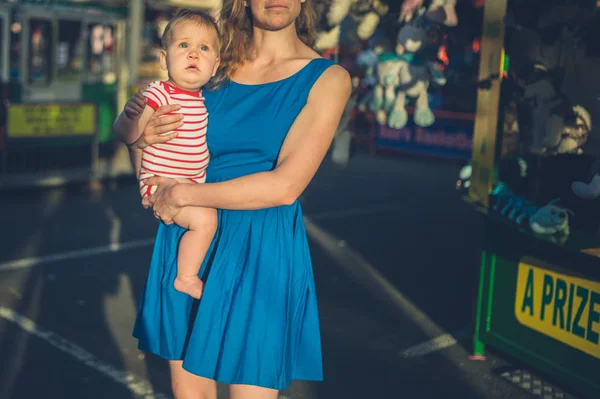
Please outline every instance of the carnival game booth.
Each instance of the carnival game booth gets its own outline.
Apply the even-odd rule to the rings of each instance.
[[[508,354],[579,394],[595,398],[600,397],[600,215],[600,151],[598,131],[598,98],[600,94],[600,50],[596,44],[600,22],[596,1],[532,1],[524,5],[518,1],[499,0],[485,3],[482,51],[479,78],[492,83],[479,89],[472,159],[461,171],[457,186],[470,204],[484,215],[485,234],[481,257],[474,342],[475,358],[484,360],[486,346]],[[530,385],[528,389],[532,391],[541,388]]]
[[[357,101],[357,117],[369,122],[371,153],[390,152],[414,154],[464,160],[470,159],[475,117],[477,82],[477,75],[483,15],[483,3],[479,1],[432,0],[428,1],[405,1],[396,14],[392,13],[383,20],[379,31],[370,39],[368,48],[359,53],[356,60],[357,65],[364,73],[361,80],[362,92]],[[405,4],[417,5],[407,16]]]
[[[336,61],[352,74],[354,89],[336,133],[332,148],[332,159],[336,164],[343,165],[349,163],[351,143],[367,146],[371,154],[383,152],[410,153],[465,160],[470,157],[475,113],[478,59],[479,55],[483,6],[482,0],[407,0],[403,1],[385,0],[319,0],[315,2],[320,19],[317,28],[317,39],[315,48],[322,56]],[[462,19],[469,23],[461,24]]]
[[[2,107],[0,141],[0,187],[12,178],[18,183],[26,177],[46,172],[68,171],[72,173],[90,174],[98,146],[112,137],[112,122],[115,114],[119,81],[118,74],[122,61],[126,10],[95,5],[75,4],[65,1],[16,1],[0,3],[0,72],[2,91]]]
[[[164,78],[159,71],[157,57],[161,33],[172,13],[179,7],[191,7],[215,11],[221,0],[83,0],[77,1],[53,0],[0,1],[0,156],[0,190],[22,186],[59,184],[75,180],[84,181],[96,178],[111,177],[121,172],[132,174],[126,152],[114,137],[112,126],[115,118],[131,93],[150,80]]]

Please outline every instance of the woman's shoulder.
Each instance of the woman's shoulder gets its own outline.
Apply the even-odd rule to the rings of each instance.
[[[338,69],[346,71],[331,59],[322,57],[320,54],[313,49],[305,45],[298,53],[298,58],[303,60],[308,65],[312,65],[314,68],[319,69],[323,72],[332,68],[334,69]]]
[[[307,66],[312,66],[314,70],[310,72],[316,78],[316,81],[323,80],[331,80],[339,82],[342,86],[347,81],[349,81],[350,77],[349,72],[344,68],[332,60],[323,57],[310,48],[310,52],[307,52],[308,59]]]
[[[307,66],[311,66],[310,71],[308,71],[312,81],[309,92],[316,91],[330,91],[334,93],[339,92],[347,92],[351,87],[351,77],[349,72],[342,66],[330,59],[322,57],[322,56],[311,49],[304,54],[307,56],[311,56]]]
[[[346,86],[350,87],[350,78],[348,73],[345,69],[338,65],[334,61],[318,56],[307,60],[305,66],[297,73],[293,84],[299,86],[298,94],[299,102],[305,105],[311,92],[330,92],[334,93],[346,91]]]
[[[352,86],[352,79],[349,72],[344,68],[338,64],[332,62],[324,64],[321,74],[317,78],[315,82],[314,87],[323,89],[334,92],[343,92],[349,90]]]

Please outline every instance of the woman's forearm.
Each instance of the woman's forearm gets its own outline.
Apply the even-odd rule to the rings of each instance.
[[[180,184],[173,193],[175,200],[179,206],[195,206],[235,210],[254,210],[292,204],[298,197],[292,193],[292,184],[275,170],[267,172],[261,172],[222,182],[195,184]]]
[[[141,133],[138,128],[138,120],[133,120],[127,117],[124,112],[121,112],[113,124],[113,128],[117,135],[120,141],[128,145],[134,143],[139,137]]]

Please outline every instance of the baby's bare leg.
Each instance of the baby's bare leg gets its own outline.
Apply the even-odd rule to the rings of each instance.
[[[177,276],[174,283],[174,288],[179,291],[187,294],[197,299],[201,296],[203,288],[203,283],[199,277],[198,273],[216,230],[217,226],[217,211],[211,208],[189,207],[184,207],[174,219],[174,222],[181,227],[188,229],[183,235],[179,244],[177,270]]]

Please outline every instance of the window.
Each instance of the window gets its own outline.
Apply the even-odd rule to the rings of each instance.
[[[76,81],[80,79],[80,73],[83,68],[80,41],[82,24],[80,21],[66,20],[59,20],[58,43],[56,49],[56,58],[57,80],[62,81]]]
[[[50,83],[52,76],[52,26],[50,21],[39,19],[33,19],[29,21],[30,33],[29,42],[30,52],[30,56],[28,61],[29,65],[29,83],[35,84],[39,83],[44,84]]]
[[[16,14],[14,21],[11,25],[10,28],[9,71],[10,80],[14,81],[18,81],[20,77],[21,59],[22,47],[21,42],[21,38],[22,24],[20,20]]]
[[[96,82],[113,83],[116,78],[116,65],[115,52],[116,50],[114,32],[114,27],[110,25],[106,25],[98,23],[93,23],[88,25],[88,33],[87,70],[88,75],[87,80],[90,82]]]

